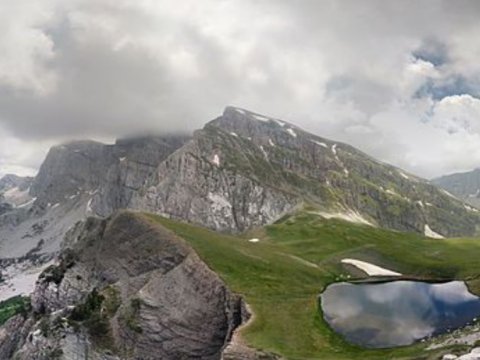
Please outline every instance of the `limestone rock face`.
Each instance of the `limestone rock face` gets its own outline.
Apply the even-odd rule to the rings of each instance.
[[[122,212],[107,220],[89,219],[73,234],[72,249],[62,252],[59,263],[45,270],[40,277],[32,297],[33,314],[23,321],[30,324],[29,335],[25,336],[22,324],[3,326],[11,326],[19,341],[2,343],[0,337],[0,353],[9,353],[19,359],[44,359],[34,354],[58,353],[59,359],[73,359],[65,354],[95,354],[95,359],[219,359],[234,330],[242,321],[242,301],[240,297],[230,292],[218,276],[207,267],[184,241],[162,227],[151,223],[140,215]],[[72,325],[74,319],[87,312],[82,305],[100,296],[104,298],[98,310]],[[99,316],[107,324],[100,335],[93,327],[95,316]],[[46,333],[43,324],[47,324],[50,330]]]
[[[301,204],[311,205],[325,216],[339,216],[357,221],[391,229],[449,236],[474,235],[480,222],[480,215],[461,201],[438,189],[426,181],[392,166],[379,162],[351,146],[319,137],[281,120],[266,117],[243,109],[227,107],[222,115],[195,133],[193,139],[160,163],[154,174],[147,179],[144,187],[133,195],[130,207],[149,211],[198,224],[222,231],[242,231],[251,227],[270,223]],[[431,229],[433,233],[428,233],[425,229]]]
[[[247,150],[239,144],[229,144],[229,137],[211,137],[209,130],[203,130],[196,133],[192,141],[173,154],[157,168],[155,175],[148,180],[143,191],[136,193],[130,206],[134,208],[162,214],[175,218],[195,223],[221,231],[242,231],[252,227],[267,224],[289,211],[298,203],[298,199],[288,193],[265,184],[258,179],[235,168],[235,164],[224,164],[227,156],[221,146],[238,145],[236,149],[228,149],[239,154]],[[248,156],[247,152],[242,156]]]

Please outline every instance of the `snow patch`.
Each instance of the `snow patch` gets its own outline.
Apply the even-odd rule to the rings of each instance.
[[[341,260],[342,263],[352,265],[358,268],[366,273],[370,276],[400,276],[403,274],[390,270],[389,270],[373,264],[359,260],[347,258]]]
[[[253,115],[254,118],[258,120],[263,122],[267,122],[271,120],[270,119],[260,115]]]
[[[241,114],[244,115],[246,114],[244,110],[237,108],[235,108],[235,112],[236,111]]]
[[[267,159],[268,161],[268,155],[263,146],[261,145],[260,144],[260,148],[266,160]]]
[[[420,207],[424,208],[424,203],[420,200],[419,200],[414,203],[418,204]]]
[[[387,189],[386,192],[387,193],[391,195],[397,196],[401,196],[393,190],[389,189]]]
[[[424,235],[431,238],[439,239],[443,239],[444,237],[444,236],[434,231],[430,228],[428,224],[425,224],[424,229]]]
[[[443,193],[450,197],[458,200],[458,198],[449,192],[443,189],[440,189]]]
[[[285,130],[293,137],[296,138],[297,136],[297,135],[293,129],[289,128]]]
[[[337,145],[338,144],[334,144],[333,146],[332,144],[331,150],[334,155],[337,155],[337,149],[336,151]]]
[[[126,159],[126,157],[120,157],[119,160],[121,162],[125,161]]]
[[[248,241],[252,243],[256,243],[260,241],[258,238],[253,238],[249,240]]]
[[[464,204],[464,208],[468,211],[475,212],[479,212],[479,210],[470,206],[466,204]]]
[[[220,159],[218,155],[216,154],[215,154],[212,161],[216,166],[220,166]]]
[[[268,141],[270,146],[275,147],[275,143],[271,140],[273,139],[268,138],[270,139]]]
[[[325,148],[328,148],[328,145],[325,143],[313,140],[309,140],[313,143],[316,144]]]
[[[86,213],[87,215],[93,212],[92,208],[91,204],[92,205],[93,198],[90,198],[87,203],[86,208]]]
[[[238,136],[235,132],[230,132],[231,135],[235,137],[239,137]]]
[[[274,120],[279,126],[284,127],[285,125],[285,123],[281,121],[277,120]]]
[[[404,173],[400,171],[399,172],[400,176],[401,176],[406,179],[410,179],[411,178]]]

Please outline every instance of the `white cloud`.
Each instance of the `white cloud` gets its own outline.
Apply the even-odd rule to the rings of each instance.
[[[287,119],[321,135],[349,142],[379,158],[427,177],[480,166],[480,110],[476,96],[480,96],[480,47],[477,40],[480,35],[479,6],[475,1],[461,0],[460,4],[442,0],[424,3],[377,0],[356,1],[306,0],[299,4],[283,0],[261,2],[250,0],[161,1],[87,0],[29,2],[21,0],[1,5],[0,24],[0,126],[32,153],[44,154],[47,144],[71,138],[123,136],[132,133],[194,130],[219,114],[226,105],[233,104],[269,115]],[[4,152],[0,156],[3,166],[38,166],[38,157]]]

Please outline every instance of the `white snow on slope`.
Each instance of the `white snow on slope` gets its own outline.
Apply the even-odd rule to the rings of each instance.
[[[370,263],[354,259],[346,258],[341,260],[342,263],[353,265],[366,273],[370,276],[400,276],[403,274],[390,270],[386,269]]]
[[[263,146],[261,145],[260,144],[260,148],[266,160],[267,159],[268,161],[268,155]]]
[[[216,166],[220,166],[220,159],[218,155],[216,154],[215,154],[212,161]]]
[[[399,172],[400,176],[401,176],[406,179],[410,179],[411,178],[404,173],[400,171]]]
[[[93,198],[90,198],[87,203],[85,213],[86,211],[86,215],[91,214],[93,211],[91,204],[92,205]]]
[[[281,121],[277,120],[274,120],[279,126],[284,127],[285,125],[285,123]]]
[[[235,132],[230,132],[231,135],[235,137],[239,137],[238,136]]]
[[[458,198],[449,192],[443,189],[439,189],[445,194],[448,195],[448,196],[458,200]]]
[[[327,219],[335,218],[355,223],[363,224],[373,226],[375,225],[373,224],[366,219],[359,213],[355,211],[351,210],[350,211],[333,213],[325,212],[320,211],[312,212],[311,213],[321,216]]]
[[[275,147],[275,143],[272,141],[273,140],[269,138],[269,144],[270,146]]]
[[[254,118],[260,121],[267,122],[271,119],[269,119],[263,116],[259,115],[253,115]]]
[[[431,238],[439,239],[443,239],[444,237],[444,236],[434,231],[430,228],[428,224],[425,224],[424,229],[424,235]]]
[[[236,111],[241,114],[244,115],[245,115],[245,111],[241,109],[237,108],[235,108],[235,112]]]
[[[480,211],[479,210],[468,205],[464,204],[464,208],[469,211],[476,212]]]
[[[252,243],[256,243],[260,241],[258,238],[253,238],[249,240],[248,241]]]
[[[293,129],[289,128],[285,130],[293,137],[296,138],[297,136],[297,135]]]
[[[310,140],[311,142],[316,144],[325,148],[328,148],[328,145],[325,143],[313,140]]]
[[[337,155],[337,151],[336,150],[337,144],[333,144],[335,145],[332,145],[331,150],[334,155]]]

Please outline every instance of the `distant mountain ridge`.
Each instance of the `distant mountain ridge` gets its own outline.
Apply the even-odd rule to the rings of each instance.
[[[443,176],[433,179],[432,182],[466,202],[476,207],[480,207],[480,167],[469,172],[457,173]]]

